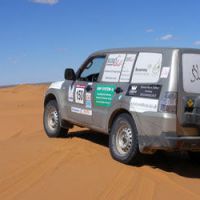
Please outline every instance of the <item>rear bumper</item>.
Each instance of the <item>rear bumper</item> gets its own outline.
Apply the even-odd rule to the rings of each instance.
[[[168,148],[174,150],[185,150],[196,151],[200,151],[200,136],[184,136],[180,137],[165,137],[166,141],[169,141],[167,142],[168,144]]]
[[[152,113],[148,112],[137,115],[138,119],[134,116],[136,120],[136,124],[138,129],[139,147],[140,151],[145,153],[149,153],[153,152],[157,150],[174,151],[185,151],[183,150],[192,151],[200,151],[200,129],[196,125],[192,126],[188,126],[184,127],[179,124],[176,114],[162,113]],[[194,124],[199,124],[199,119],[196,115],[193,119]]]
[[[200,153],[200,136],[178,136],[176,135],[178,134],[170,132],[172,133],[167,132],[169,133],[163,133],[159,136],[139,136],[139,146],[140,152],[145,153],[150,153],[154,152],[158,150],[170,151],[199,151]]]

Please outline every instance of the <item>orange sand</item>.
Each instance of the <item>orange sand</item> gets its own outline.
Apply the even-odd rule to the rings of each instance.
[[[171,200],[200,199],[200,166],[191,164],[188,158],[176,154],[166,155],[157,154],[152,156],[144,156],[140,166],[127,166],[113,160],[109,154],[108,143],[108,136],[92,132],[76,127],[70,131],[70,138],[60,139],[51,139],[46,136],[44,132],[42,123],[43,103],[43,96],[47,86],[43,85],[24,85],[10,88],[0,89],[0,192],[0,200],[12,199],[23,200],[34,200],[38,199],[59,200],[84,199],[88,200],[101,199],[142,199]]]

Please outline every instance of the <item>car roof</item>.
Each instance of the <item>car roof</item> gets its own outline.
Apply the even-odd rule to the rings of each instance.
[[[93,55],[105,54],[110,53],[124,53],[128,52],[126,53],[137,52],[146,52],[144,51],[151,52],[162,52],[178,50],[185,52],[187,51],[188,52],[196,52],[200,53],[200,49],[194,48],[188,48],[172,47],[136,47],[132,48],[120,48],[106,49],[97,51],[92,54]]]

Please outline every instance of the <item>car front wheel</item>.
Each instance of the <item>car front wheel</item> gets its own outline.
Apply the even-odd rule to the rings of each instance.
[[[44,110],[43,121],[44,127],[46,134],[50,137],[65,137],[67,135],[68,129],[65,129],[60,126],[60,119],[58,107],[56,100],[50,100],[45,106]]]

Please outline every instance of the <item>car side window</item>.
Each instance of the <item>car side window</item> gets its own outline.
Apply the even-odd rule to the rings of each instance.
[[[83,69],[83,70],[79,75],[78,80],[82,81],[95,82],[97,81],[102,67],[103,67],[105,60],[105,56],[100,56],[102,57],[96,57],[89,61]]]

